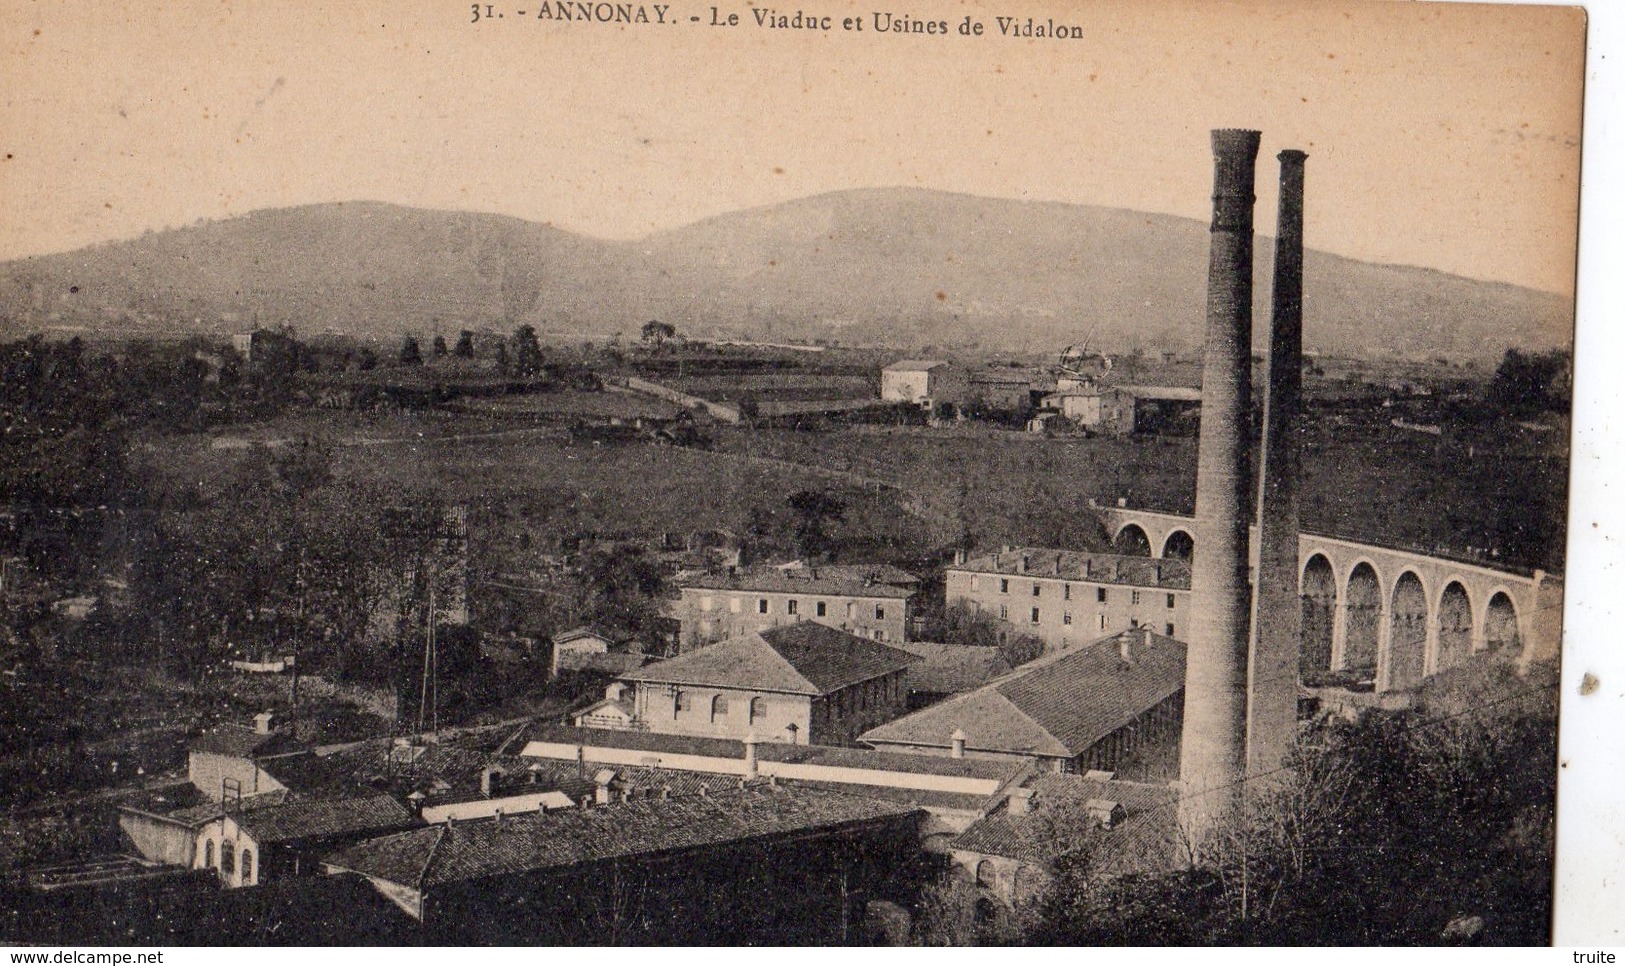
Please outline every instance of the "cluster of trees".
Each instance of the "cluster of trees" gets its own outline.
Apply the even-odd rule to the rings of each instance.
[[[527,324],[517,328],[511,338],[497,344],[494,357],[498,370],[526,377],[536,376],[543,371],[544,358],[535,328]],[[454,347],[449,348],[444,336],[436,334],[431,344],[434,358],[450,357],[461,359],[472,359],[476,356],[473,331],[461,330]],[[421,345],[416,336],[407,335],[403,340],[398,356],[399,363],[404,366],[422,365],[424,361]]]
[[[1543,353],[1525,352],[1510,347],[1506,352],[1487,389],[1486,404],[1496,414],[1525,418],[1547,411],[1567,412],[1570,405],[1570,378],[1572,363],[1569,353],[1563,350],[1553,350]]]

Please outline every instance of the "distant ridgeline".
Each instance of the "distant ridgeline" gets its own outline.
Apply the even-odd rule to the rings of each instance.
[[[397,341],[403,332],[466,328],[508,332],[523,323],[592,340],[634,335],[644,320],[659,318],[692,335],[861,344],[962,346],[1000,352],[1054,349],[1088,335],[1097,345],[1189,349],[1197,345],[1203,310],[1207,225],[1192,219],[1085,206],[992,199],[913,189],[868,189],[839,192],[723,215],[634,242],[602,241],[514,218],[353,202],[273,210],[61,254],[27,258],[0,265],[0,300],[8,307],[0,338],[51,330],[105,334],[228,333],[279,325]],[[1332,355],[1498,360],[1508,346],[1537,350],[1566,346],[1571,340],[1572,300],[1565,296],[1409,267],[1380,265],[1309,251],[1305,267],[1306,347]],[[1264,272],[1270,246],[1259,245],[1258,260]]]

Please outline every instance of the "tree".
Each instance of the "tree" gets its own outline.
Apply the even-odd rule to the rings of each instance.
[[[827,554],[832,548],[833,542],[826,527],[829,523],[843,521],[846,508],[843,502],[827,491],[803,490],[791,495],[787,500],[787,505],[793,514],[795,539],[799,552],[809,559]]]
[[[498,369],[505,372],[509,366],[509,353],[505,341],[497,344],[495,358]]]
[[[542,352],[534,327],[530,325],[523,325],[516,330],[513,339],[515,347],[514,362],[517,372],[523,376],[533,376],[540,372],[542,367]]]
[[[1555,350],[1545,353],[1526,353],[1514,348],[1508,348],[1487,390],[1486,401],[1490,408],[1499,414],[1526,418],[1546,409],[1567,407],[1567,394],[1563,387],[1570,367],[1570,359],[1566,352]]]
[[[473,333],[466,329],[461,331],[452,353],[456,358],[472,359],[474,355]]]
[[[651,343],[657,348],[663,345],[665,341],[674,338],[677,332],[673,325],[656,320],[650,320],[643,325],[641,335],[644,343]]]
[[[432,351],[435,357],[445,357],[448,353],[448,348],[445,338],[441,335],[434,335],[432,346]]]
[[[420,346],[416,338],[408,335],[404,340],[399,355],[399,362],[404,365],[420,365],[422,361]]]

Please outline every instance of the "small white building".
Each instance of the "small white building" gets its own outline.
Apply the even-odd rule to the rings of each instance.
[[[929,408],[942,403],[958,404],[964,401],[969,389],[966,374],[952,363],[942,360],[904,359],[886,366],[881,373],[881,401],[913,403]]]

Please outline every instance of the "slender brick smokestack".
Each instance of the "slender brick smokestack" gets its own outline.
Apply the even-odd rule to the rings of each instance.
[[[1245,723],[1250,604],[1248,581],[1250,510],[1253,502],[1250,481],[1250,398],[1254,169],[1261,133],[1247,130],[1214,130],[1215,175],[1199,444],[1195,528],[1181,759],[1181,820],[1198,849],[1209,831],[1235,809],[1245,762]]]
[[[1255,580],[1252,621],[1253,637],[1248,661],[1247,774],[1266,775],[1281,766],[1295,732],[1302,615],[1298,584],[1299,464],[1298,420],[1301,404],[1302,332],[1303,200],[1306,154],[1295,149],[1280,152],[1280,195],[1272,293],[1272,324],[1264,418],[1258,508],[1259,560]]]

